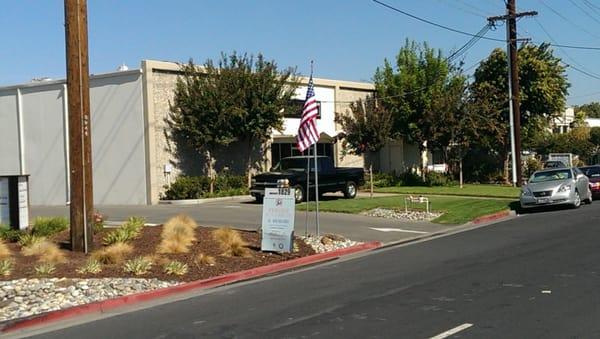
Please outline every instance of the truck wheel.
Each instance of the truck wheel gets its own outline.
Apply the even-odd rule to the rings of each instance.
[[[264,199],[264,196],[262,195],[256,195],[255,197],[255,201],[260,204],[262,204]]]
[[[296,203],[300,203],[304,201],[305,199],[304,188],[300,185],[296,185],[293,187],[295,191],[295,201]]]
[[[352,199],[356,197],[357,191],[357,187],[355,183],[351,181],[347,181],[346,184],[344,191],[344,197],[347,199]]]

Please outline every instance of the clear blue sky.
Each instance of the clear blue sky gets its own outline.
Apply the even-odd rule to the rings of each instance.
[[[267,58],[276,60],[281,67],[296,66],[301,74],[308,74],[310,60],[315,60],[315,76],[334,79],[370,81],[376,68],[387,58],[393,58],[406,38],[426,42],[448,54],[466,42],[469,37],[446,31],[398,14],[369,0],[144,0],[88,0],[90,61],[90,73],[112,72],[123,62],[131,68],[138,68],[142,59],[155,59],[181,62],[192,58],[198,63],[219,57],[221,51],[262,52]],[[63,0],[3,0],[0,21],[3,27],[0,31],[0,86],[27,82],[36,77],[65,78],[64,16]],[[517,0],[518,10],[537,10],[540,14],[537,19],[558,43],[600,47],[600,0]],[[418,16],[465,31],[476,33],[486,23],[485,16],[504,14],[504,1],[497,0],[383,0],[389,4]],[[600,99],[600,81],[569,69],[568,76],[571,84],[569,104],[579,104]],[[600,76],[600,51],[555,49],[556,54],[566,61]],[[486,57],[494,47],[505,47],[503,43],[481,40],[464,57],[465,69]],[[548,37],[533,18],[525,18],[518,22],[520,34],[536,41],[548,41]],[[506,33],[503,26],[485,36],[503,39]]]

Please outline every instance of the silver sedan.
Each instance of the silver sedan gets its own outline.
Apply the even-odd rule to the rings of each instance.
[[[583,201],[588,203],[592,203],[592,195],[589,184],[589,179],[577,168],[554,168],[535,172],[530,178],[527,184],[521,188],[520,202],[521,208],[529,208],[552,205],[570,205],[575,208],[579,207]]]

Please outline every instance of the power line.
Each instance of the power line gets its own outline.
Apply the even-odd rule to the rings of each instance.
[[[378,0],[371,0],[374,2],[382,6],[422,22],[450,31],[467,36],[476,37],[476,34],[474,34],[453,28],[448,26],[442,25],[406,12],[390,5],[382,2]],[[563,44],[553,43],[555,44],[549,44],[550,46],[559,47],[570,49],[589,50],[600,50],[600,47],[579,45]],[[483,37],[482,39],[493,41],[501,42],[505,43],[506,40],[487,37]]]
[[[585,71],[595,75],[592,77],[596,78],[600,78],[600,75],[595,74],[592,72],[586,69],[587,68],[578,62],[573,58],[565,51],[561,48],[559,46],[559,50],[569,59],[574,63],[585,70]],[[537,18],[533,18],[537,24],[548,37],[551,41],[555,41],[554,39],[549,32],[541,23]]]
[[[600,36],[593,33],[569,19],[558,11],[544,2],[543,0],[538,0],[541,4],[568,23],[577,28],[596,38],[600,38]]]
[[[436,0],[439,2],[450,7],[452,7],[460,10],[468,14],[480,17],[484,17],[486,16],[478,12],[464,7],[458,4],[448,1],[440,0]]]
[[[443,25],[424,19],[404,11],[390,5],[382,2],[378,0],[371,0],[380,5],[389,9],[410,17],[416,20],[444,29],[460,34],[473,37],[477,37],[477,35],[471,33],[456,29]],[[487,37],[483,37],[483,39],[488,40],[494,41],[505,42],[505,40]]]
[[[599,20],[590,14],[583,8],[573,0],[568,0],[576,7],[587,16],[596,22],[600,24],[600,20]]]

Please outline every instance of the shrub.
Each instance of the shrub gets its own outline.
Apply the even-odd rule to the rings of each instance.
[[[20,238],[20,237],[25,233],[21,231],[16,229],[13,229],[6,225],[0,224],[0,239],[10,242],[18,242]]]
[[[188,253],[189,248],[196,239],[195,236],[195,229],[197,226],[196,222],[191,218],[185,215],[178,215],[171,218],[163,225],[163,229],[161,233],[161,242],[158,248],[158,253]]]
[[[0,240],[0,259],[3,259],[11,256],[11,254],[10,250],[7,245],[4,241]]]
[[[28,233],[23,233],[19,238],[18,243],[20,246],[25,247],[29,247],[36,243],[40,242],[46,239],[44,237]]]
[[[85,273],[95,274],[99,273],[103,270],[102,269],[101,263],[97,260],[93,258],[89,258],[83,266],[76,270],[78,274],[87,274]]]
[[[188,271],[188,265],[178,261],[172,261],[170,262],[164,266],[164,272],[169,275],[179,275],[177,276],[185,275]]]
[[[56,244],[44,238],[41,238],[42,240],[33,243],[28,246],[22,247],[22,252],[24,256],[39,256],[38,261],[46,263],[61,263],[65,262],[65,254],[59,248]]]
[[[210,195],[210,178],[206,176],[180,176],[172,183],[168,186],[165,186],[165,191],[162,198],[168,200],[196,199],[214,196],[228,196],[248,193],[247,181],[245,176],[241,175],[233,175],[227,172],[217,174],[214,184],[214,193]]]
[[[201,265],[215,266],[216,262],[216,261],[214,257],[201,253],[200,253],[195,256],[194,261],[194,262],[199,269]]]
[[[450,186],[456,183],[451,179],[451,177],[445,174],[434,172],[427,172],[425,176],[425,181],[428,187],[429,186]]]
[[[102,231],[104,229],[105,223],[105,216],[100,213],[99,211],[95,211],[93,216],[94,222],[94,227],[93,229],[94,233],[98,233]]]
[[[124,266],[124,271],[130,273],[137,275],[143,275],[149,272],[153,264],[148,258],[140,257],[135,258],[127,261]]]
[[[111,245],[93,252],[92,254],[92,258],[103,264],[116,264],[121,263],[124,259],[124,257],[133,252],[133,247],[126,243],[118,242]]]
[[[52,274],[55,270],[56,268],[54,264],[50,262],[44,262],[34,267],[35,272],[39,275],[42,276],[46,276]]]
[[[129,235],[133,238],[138,238],[145,224],[145,219],[142,217],[137,217],[133,216],[135,217],[130,217],[124,224],[120,226],[120,229],[122,229]]]
[[[4,260],[0,260],[0,275],[4,276],[8,276],[11,274],[14,267],[14,261],[10,259],[2,259]]]
[[[373,186],[376,187],[387,187],[396,186],[399,182],[399,178],[397,177],[392,173],[373,173]],[[365,179],[365,183],[367,186],[370,185],[369,179],[370,180],[368,173],[367,175],[366,173]]]
[[[398,178],[398,182],[400,185],[407,186],[423,186],[426,184],[423,180],[418,174],[414,172],[409,170],[401,174]]]
[[[34,219],[33,224],[31,231],[32,234],[44,237],[47,237],[63,231],[69,228],[69,219],[62,217],[38,217]]]
[[[243,240],[238,231],[228,228],[216,229],[218,230],[213,231],[213,236],[218,243],[223,252],[223,255],[228,256],[249,256],[249,249],[245,246],[249,245]]]
[[[133,239],[135,237],[134,236],[132,232],[128,230],[120,228],[119,228],[110,232],[104,236],[103,240],[103,244],[108,246],[114,244],[119,243],[123,243]]]

